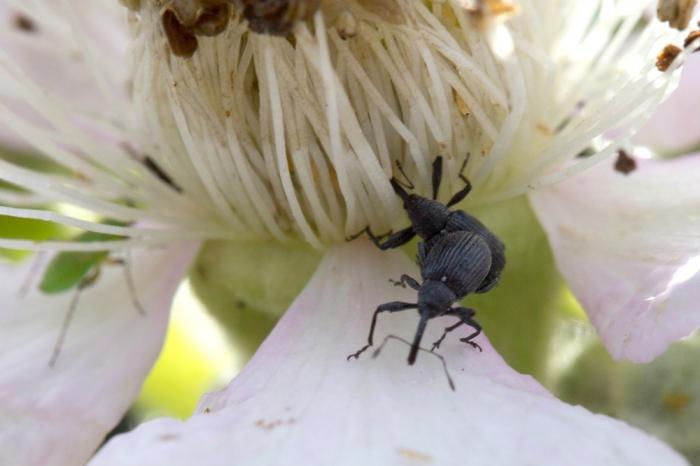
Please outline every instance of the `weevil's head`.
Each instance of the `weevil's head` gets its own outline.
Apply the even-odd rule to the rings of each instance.
[[[435,200],[406,192],[400,184],[393,178],[391,183],[394,190],[403,202],[403,206],[407,213],[414,229],[417,234],[425,240],[440,233],[446,225],[448,219],[449,211],[446,206]]]
[[[429,311],[429,316],[434,317],[441,314],[451,307],[457,299],[454,293],[446,284],[440,281],[432,280],[425,280],[422,285],[418,293],[418,306],[421,313],[425,310]]]

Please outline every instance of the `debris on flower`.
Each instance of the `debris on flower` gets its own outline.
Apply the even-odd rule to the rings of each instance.
[[[248,22],[249,29],[253,32],[274,35],[285,36],[292,32],[294,25],[298,22],[310,19],[320,6],[320,0],[242,0],[244,17]]]
[[[669,68],[675,59],[681,51],[680,48],[672,44],[668,44],[657,57],[656,64],[657,69],[663,72],[669,69]]]
[[[667,21],[671,27],[681,30],[687,28],[692,16],[693,10],[696,6],[697,0],[659,0],[657,11],[657,15],[660,21]]]
[[[182,2],[173,2],[170,8],[165,10],[162,15],[163,27],[172,53],[177,57],[190,58],[198,48],[198,41],[197,36],[213,37],[218,35],[226,29],[231,15],[231,10],[229,4],[225,2],[213,3],[195,9],[189,8],[178,8]]]
[[[688,47],[697,40],[700,39],[700,30],[691,31],[684,41],[684,48]],[[700,48],[699,46],[699,48],[695,50],[697,52]]]
[[[620,149],[618,152],[618,156],[614,165],[614,169],[618,172],[627,175],[637,169],[637,165],[636,160],[632,157],[624,150]]]
[[[509,1],[497,0],[477,0],[472,2],[465,1],[465,9],[479,29],[487,29],[493,21],[505,21],[518,13],[518,7]]]
[[[24,32],[29,33],[33,33],[37,31],[37,28],[35,23],[32,19],[25,15],[21,14],[17,14],[14,19],[14,24],[16,28]]]

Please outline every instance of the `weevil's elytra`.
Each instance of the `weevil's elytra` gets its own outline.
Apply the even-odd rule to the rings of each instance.
[[[436,200],[442,178],[442,157],[438,156],[433,164],[432,187],[433,199],[406,192],[397,178],[392,178],[391,183],[394,190],[401,199],[412,225],[386,237],[378,237],[368,228],[350,238],[352,239],[366,232],[375,245],[383,250],[399,247],[407,243],[416,235],[420,236],[423,240],[419,245],[419,266],[421,257],[425,256],[432,247],[435,239],[447,233],[461,231],[471,232],[480,236],[489,246],[492,256],[491,268],[484,282],[476,292],[483,293],[491,289],[498,283],[502,271],[505,266],[505,245],[484,225],[477,219],[461,210],[448,209],[463,200],[471,190],[471,184],[460,172],[460,178],[465,182],[465,187],[453,195],[447,203],[443,204]],[[466,166],[467,157],[461,171]]]
[[[471,186],[468,180],[461,175],[466,187],[455,194],[445,206],[436,200],[441,179],[442,161],[439,156],[433,164],[433,200],[407,193],[395,178],[391,180],[394,190],[401,198],[411,221],[411,226],[390,236],[383,242],[368,229],[364,230],[376,245],[383,250],[400,246],[409,241],[417,234],[423,239],[418,245],[418,263],[421,269],[422,284],[408,275],[402,275],[399,281],[393,281],[396,286],[409,286],[419,292],[416,304],[397,301],[383,304],[377,307],[372,318],[367,344],[359,350],[349,355],[347,359],[356,358],[373,344],[373,336],[378,314],[382,312],[395,312],[417,308],[420,318],[408,358],[408,363],[413,365],[420,347],[420,343],[429,319],[442,316],[454,316],[459,318],[458,322],[444,329],[443,335],[434,343],[431,351],[437,349],[448,333],[463,325],[471,326],[475,331],[460,340],[479,350],[480,346],[472,340],[481,333],[481,326],[473,319],[476,311],[461,306],[453,307],[455,303],[471,293],[484,293],[495,286],[505,265],[504,244],[475,218],[462,211],[450,211],[449,208],[459,202],[469,193]]]

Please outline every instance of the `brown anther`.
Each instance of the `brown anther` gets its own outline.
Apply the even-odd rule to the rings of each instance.
[[[163,27],[172,53],[176,56],[184,58],[190,58],[198,48],[198,40],[186,27],[181,24],[174,12],[167,10],[163,14],[162,19]]]
[[[699,39],[700,39],[700,30],[695,30],[697,31],[692,31],[686,38],[684,41],[684,48],[686,48],[690,46],[693,42]]]
[[[510,1],[498,0],[475,0],[474,6],[465,8],[471,19],[479,29],[486,29],[495,21],[505,21],[519,12],[518,7]]]
[[[619,172],[625,175],[627,175],[637,169],[637,165],[636,160],[628,155],[626,151],[621,148],[618,152],[618,156],[614,165],[615,171]]]
[[[692,16],[693,10],[696,6],[697,0],[659,0],[657,10],[657,16],[660,21],[665,21],[669,22],[670,26],[679,30],[687,28]]]
[[[28,33],[32,33],[37,31],[37,27],[35,22],[30,18],[22,14],[17,14],[14,18],[14,24],[16,28],[20,30]]]
[[[223,32],[228,25],[231,14],[230,6],[226,4],[218,4],[206,8],[201,11],[198,19],[194,25],[190,28],[190,31],[197,35],[206,36],[215,36]]]
[[[664,48],[661,53],[657,56],[656,65],[658,70],[663,72],[667,70],[681,51],[679,47],[671,44],[667,44]]]
[[[253,32],[286,37],[290,33],[297,22],[309,20],[320,6],[320,0],[242,0],[244,7],[243,16],[248,21],[249,29]]]

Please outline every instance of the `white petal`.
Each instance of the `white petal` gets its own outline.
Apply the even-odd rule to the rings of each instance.
[[[670,343],[687,335],[700,326],[700,219],[700,157],[696,155],[672,161],[638,161],[638,169],[626,176],[615,172],[608,161],[583,174],[547,189],[536,192],[530,199],[548,235],[559,269],[588,314],[613,357],[638,361],[649,361],[663,352]]]
[[[0,314],[0,465],[78,466],[85,463],[110,429],[115,426],[138,393],[142,383],[159,353],[167,324],[172,297],[196,250],[196,244],[175,243],[165,248],[133,253],[130,261],[138,300],[146,312],[143,316],[134,307],[122,266],[104,265],[101,276],[93,286],[84,290],[55,367],[49,367],[48,363],[73,292],[48,297],[35,290],[23,298],[18,292],[27,275],[25,268],[2,267],[0,289],[4,301]]]
[[[688,58],[684,65],[679,86],[664,104],[659,107],[650,121],[639,132],[635,139],[638,143],[649,146],[654,149],[663,153],[672,153],[700,146],[700,119],[697,115],[697,110],[700,105],[700,88],[697,84],[700,80],[700,53],[695,53]]]
[[[440,351],[446,357],[456,384],[456,393],[449,389],[439,361],[429,354],[421,353],[415,366],[406,365],[407,347],[392,340],[376,360],[366,352],[359,361],[346,361],[346,356],[365,342],[372,310],[382,302],[399,299],[415,301],[416,291],[395,288],[386,279],[418,271],[400,252],[381,252],[368,243],[357,242],[335,247],[327,255],[315,275],[246,368],[227,389],[204,398],[198,413],[185,423],[164,419],[146,423],[131,433],[116,437],[97,455],[90,466],[135,464],[160,465],[358,465],[429,464],[452,465],[667,465],[686,464],[678,455],[657,440],[620,422],[557,401],[530,377],[513,372],[482,336],[478,340],[485,350],[481,354],[456,339],[467,334],[467,329],[450,334]],[[391,332],[411,339],[417,323],[416,311],[380,316],[376,341]],[[430,324],[423,345],[429,345],[452,320],[444,319]]]
[[[26,102],[27,97],[18,92],[39,92],[24,86],[30,83],[36,85],[46,94],[72,108],[74,114],[83,117],[81,124],[86,125],[90,118],[109,119],[121,103],[127,103],[127,71],[126,58],[129,39],[126,9],[115,1],[71,0],[67,8],[63,2],[18,2],[14,5],[7,2],[0,3],[0,60],[1,108],[6,105],[13,112],[35,123],[44,121]],[[0,144],[26,149],[28,142],[0,124]],[[18,26],[19,21],[32,28],[28,30]],[[21,76],[15,73],[21,69]]]

